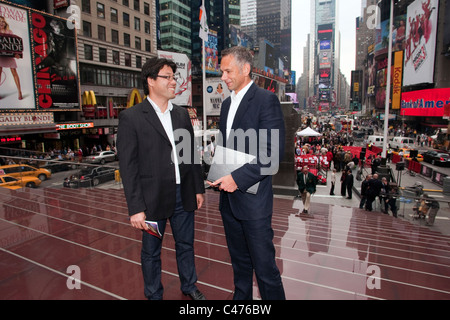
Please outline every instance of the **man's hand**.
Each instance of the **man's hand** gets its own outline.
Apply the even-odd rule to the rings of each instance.
[[[204,195],[202,194],[198,194],[196,195],[197,201],[197,207],[199,210],[202,206],[204,202]]]
[[[218,187],[219,189],[229,193],[234,193],[238,188],[238,187],[233,178],[230,174],[226,176],[221,178],[212,183],[208,181],[209,185],[214,188]]]
[[[148,230],[148,227],[145,222],[146,216],[144,212],[141,212],[130,217],[130,221],[132,226],[137,229],[142,230]]]

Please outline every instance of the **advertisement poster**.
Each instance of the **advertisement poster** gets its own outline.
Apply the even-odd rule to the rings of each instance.
[[[206,73],[209,74],[219,76],[220,74],[218,46],[218,41],[217,32],[210,30],[210,32],[208,38],[209,39],[206,43],[205,49],[206,53]]]
[[[34,79],[30,75],[33,69],[31,54],[29,25],[28,22],[28,12],[20,8],[8,5],[0,2],[0,110],[11,110],[32,109],[36,109]]]
[[[221,106],[223,101],[231,95],[231,93],[228,88],[224,81],[219,78],[206,78],[206,86],[207,90],[206,97],[206,114],[209,116],[220,116]]]
[[[439,0],[417,0],[408,6],[406,26],[406,39],[405,48],[403,85],[406,86],[422,83],[432,83],[434,74],[434,66],[436,46],[436,40],[438,16],[438,10]]]
[[[173,103],[182,106],[192,106],[192,73],[191,62],[187,56],[188,55],[178,53],[163,51],[158,50],[158,57],[167,59],[172,60],[176,63],[177,67],[177,71],[175,75],[178,78],[176,92],[176,98],[172,100]]]
[[[0,1],[0,110],[15,110],[32,109],[40,111],[80,110],[80,98],[78,76],[78,67],[76,49],[76,31],[73,25],[68,24],[66,20],[29,9],[23,9]]]
[[[37,105],[39,110],[67,110],[80,109],[79,96],[79,88],[77,70],[77,64],[76,41],[75,37],[76,31],[74,27],[68,28],[66,21],[55,17],[43,14],[39,12],[31,12],[31,28],[33,36],[32,40],[34,49],[33,55],[34,55],[36,77]]]
[[[402,94],[401,110],[401,114],[407,116],[430,117],[443,117],[446,105],[450,104],[450,88],[445,88],[441,89],[431,89],[408,92]]]

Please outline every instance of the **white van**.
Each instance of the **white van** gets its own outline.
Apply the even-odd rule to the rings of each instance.
[[[367,141],[368,145],[371,145],[382,148],[384,144],[384,137],[382,136],[370,135],[372,136],[369,136]]]
[[[415,141],[413,138],[403,137],[394,137],[390,142],[389,144],[390,148],[396,149],[403,148],[410,149],[414,149],[415,147]]]

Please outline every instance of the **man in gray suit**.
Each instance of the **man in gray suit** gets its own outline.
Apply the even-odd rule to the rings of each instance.
[[[142,75],[144,92],[148,97],[141,103],[120,113],[120,118],[117,143],[121,174],[130,217],[131,226],[143,231],[141,258],[144,281],[144,294],[149,299],[163,299],[163,287],[161,281],[161,255],[162,238],[149,234],[147,220],[157,223],[163,237],[167,220],[169,218],[175,243],[178,270],[181,283],[181,291],[195,300],[203,300],[204,296],[195,285],[197,278],[194,261],[194,211],[202,206],[205,192],[200,162],[195,158],[194,133],[187,110],[169,102],[175,97],[176,81],[175,74],[177,67],[173,61],[164,59],[152,58],[143,66]]]

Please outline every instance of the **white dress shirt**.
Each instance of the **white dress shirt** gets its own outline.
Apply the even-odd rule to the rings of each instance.
[[[172,145],[172,157],[175,168],[176,184],[180,184],[181,182],[179,167],[178,158],[176,154],[176,149],[173,131],[171,116],[171,112],[173,109],[173,105],[169,100],[168,106],[165,112],[163,114],[159,106],[148,97],[147,97],[150,103],[154,109],[159,118],[164,129]]]
[[[228,114],[227,123],[227,127],[226,125],[227,130],[226,135],[227,133],[227,139],[229,138],[234,120],[236,114],[240,104],[243,98],[253,83],[253,81],[252,81],[245,87],[237,94],[236,94],[234,90],[231,94],[231,102],[230,109]]]

